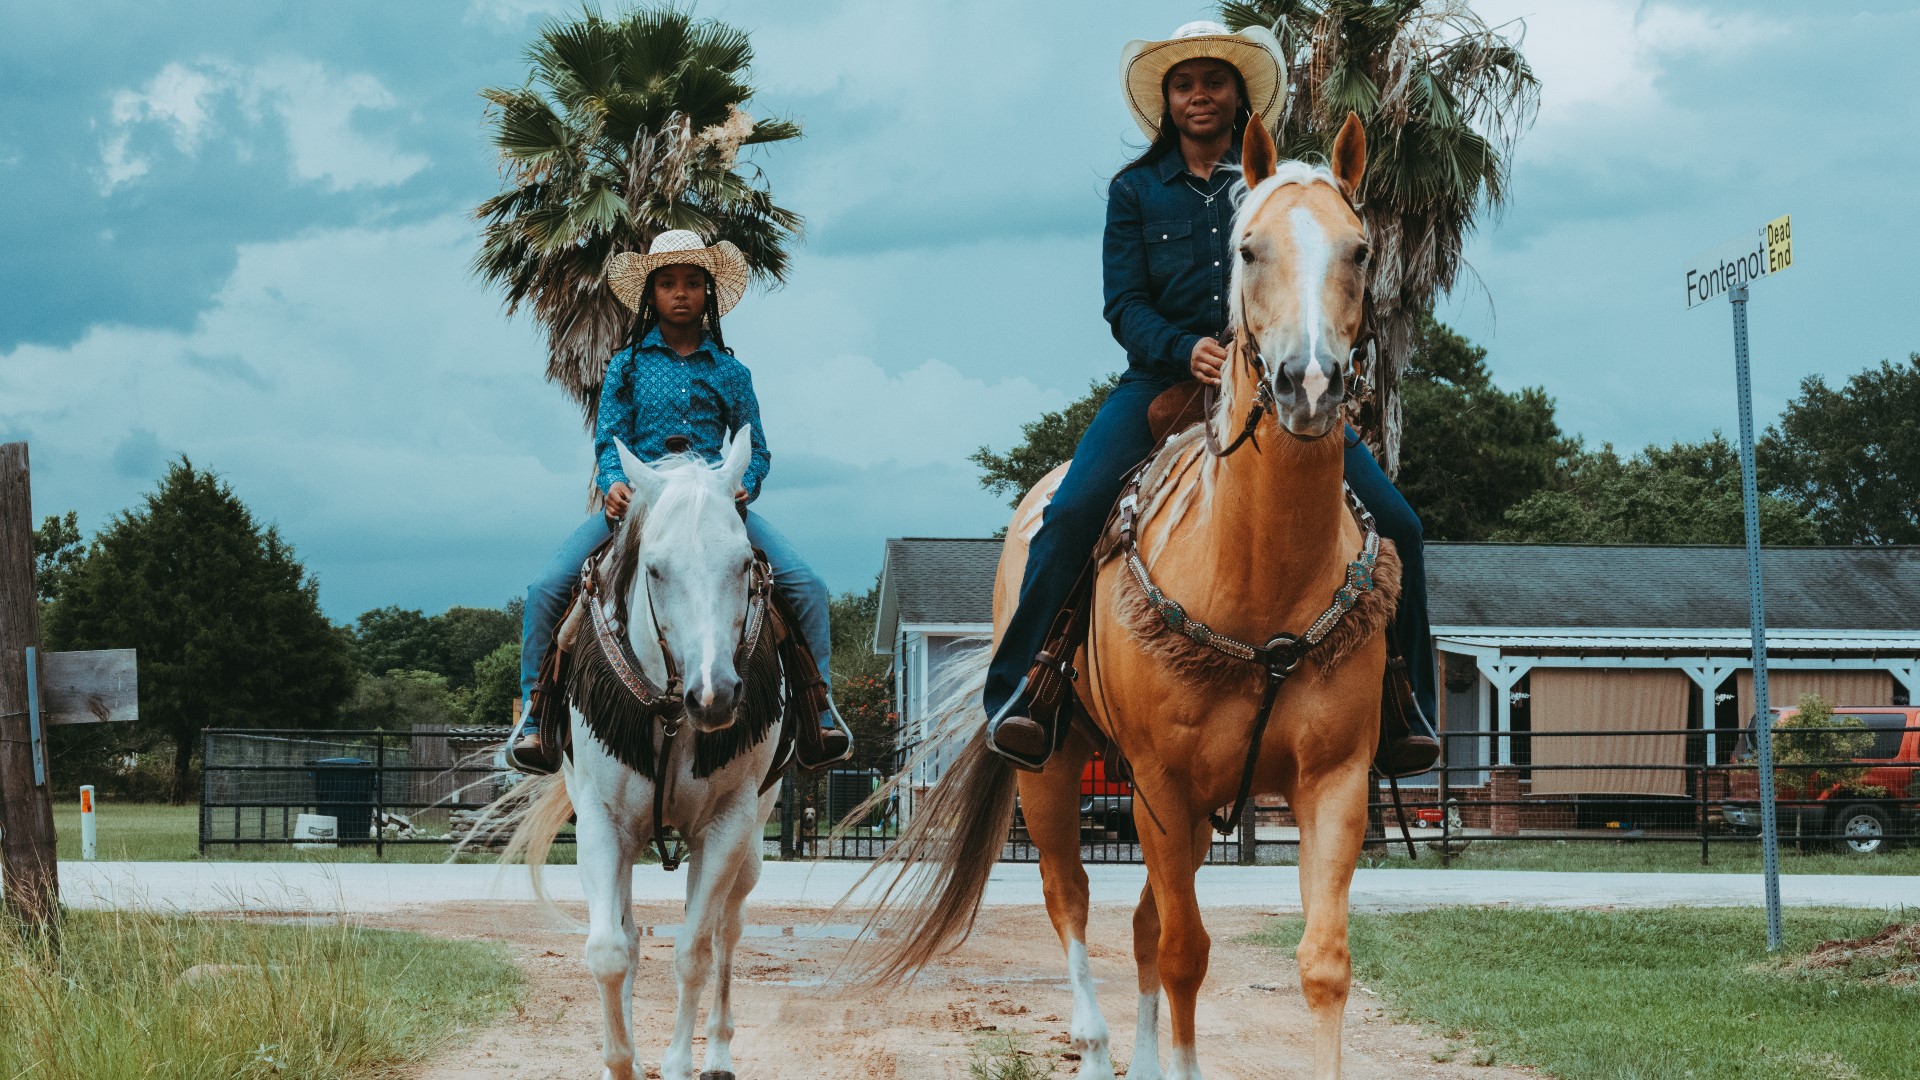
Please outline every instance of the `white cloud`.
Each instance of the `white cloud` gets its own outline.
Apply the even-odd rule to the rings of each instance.
[[[132,149],[134,136],[147,124],[168,132],[175,151],[193,159],[218,129],[216,113],[223,99],[237,101],[240,130],[234,132],[236,154],[244,160],[252,150],[242,139],[274,117],[284,139],[294,180],[320,184],[333,192],[398,184],[428,166],[427,156],[401,149],[392,140],[357,130],[353,124],[358,112],[392,110],[398,102],[376,77],[365,73],[337,73],[312,60],[282,56],[249,67],[215,59],[192,64],[169,63],[140,90],[122,90],[114,93],[96,180],[105,195],[152,172],[152,157]]]
[[[580,515],[593,454],[574,407],[541,380],[545,347],[527,322],[504,322],[497,299],[474,284],[466,268],[474,242],[471,222],[450,216],[408,228],[319,230],[285,241],[241,246],[235,271],[189,330],[98,326],[69,346],[24,345],[0,356],[0,431],[32,442],[38,512],[78,509],[90,530],[152,489],[155,464],[181,453],[223,474],[262,519],[277,523],[321,580],[323,603],[337,620],[386,602],[436,609],[450,603],[497,603],[518,592]],[[1065,399],[1022,378],[981,380],[931,358],[891,375],[865,356],[811,353],[805,342],[778,352],[748,325],[734,345],[752,366],[776,462],[762,510],[841,588],[865,586],[876,569],[885,536],[932,532],[985,534],[1007,513],[997,498],[981,491],[965,455],[981,444],[1008,445],[1024,421]],[[756,297],[769,330],[790,319],[800,297]]]

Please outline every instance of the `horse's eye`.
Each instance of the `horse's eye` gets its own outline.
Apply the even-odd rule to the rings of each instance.
[[[1370,250],[1367,245],[1363,244],[1356,248],[1354,255],[1354,261],[1357,266],[1365,266],[1370,256]]]
[[[1250,263],[1254,262],[1256,258],[1255,254],[1250,245],[1242,244],[1239,249],[1239,253],[1243,262]]]
[[[648,574],[650,578],[656,581],[662,580],[663,574],[658,566],[648,566]]]

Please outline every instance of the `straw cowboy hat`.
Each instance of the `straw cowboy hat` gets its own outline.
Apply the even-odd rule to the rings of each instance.
[[[655,237],[648,253],[622,252],[609,259],[607,274],[609,284],[623,304],[636,311],[640,309],[649,275],[661,267],[671,265],[693,265],[703,269],[712,277],[717,304],[717,315],[724,316],[742,297],[748,284],[749,272],[744,255],[732,242],[722,240],[710,246],[705,245],[699,235],[689,230],[668,230]]]
[[[1121,59],[1121,77],[1127,104],[1137,124],[1149,139],[1158,139],[1161,120],[1165,117],[1164,80],[1173,67],[1189,59],[1208,58],[1222,61],[1236,68],[1244,81],[1249,105],[1271,132],[1276,130],[1283,117],[1288,87],[1286,69],[1279,42],[1268,28],[1253,25],[1233,34],[1218,22],[1199,20],[1181,25],[1167,41],[1133,40],[1124,47]]]

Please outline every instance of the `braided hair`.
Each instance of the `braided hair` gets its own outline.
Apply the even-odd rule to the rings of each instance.
[[[643,343],[646,337],[660,322],[654,299],[654,278],[660,272],[657,268],[646,280],[642,293],[640,306],[624,347],[637,348]],[[701,316],[704,329],[719,349],[732,356],[732,351],[725,343],[721,327],[716,286],[714,275],[702,268],[705,284],[705,300]]]

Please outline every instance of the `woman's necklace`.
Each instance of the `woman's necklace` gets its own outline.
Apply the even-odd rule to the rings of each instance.
[[[1231,180],[1231,174],[1211,190],[1204,190],[1193,182],[1191,173],[1183,173],[1182,178],[1189,188],[1204,199],[1206,204],[1210,205]]]

